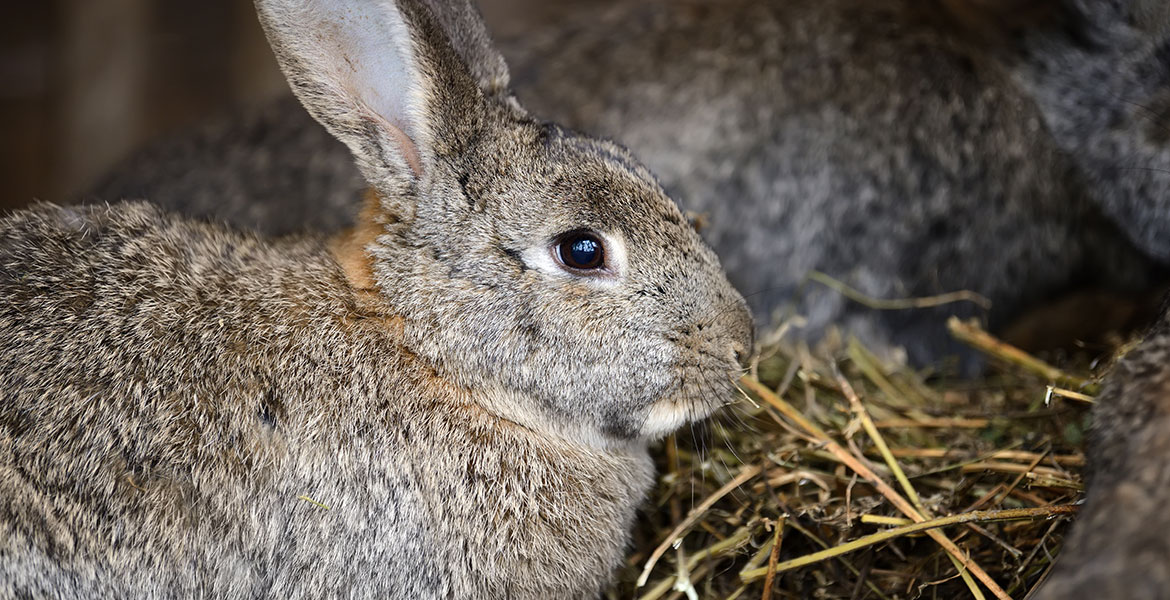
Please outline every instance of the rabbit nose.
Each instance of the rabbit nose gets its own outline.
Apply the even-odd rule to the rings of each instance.
[[[734,356],[734,360],[741,365],[744,365],[751,355],[754,347],[754,342],[755,330],[752,318],[749,311],[744,305],[738,307],[739,318],[735,323],[735,337],[732,341],[730,348]]]

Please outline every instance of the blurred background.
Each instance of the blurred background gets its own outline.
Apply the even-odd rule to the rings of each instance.
[[[62,202],[89,188],[107,170],[146,140],[190,127],[210,117],[255,107],[288,92],[254,14],[252,3],[246,0],[46,0],[39,2],[13,2],[6,6],[8,17],[0,22],[0,178],[0,211],[20,207],[35,199]],[[480,0],[479,5],[496,37],[511,36],[553,18],[573,5],[602,4],[606,0]]]

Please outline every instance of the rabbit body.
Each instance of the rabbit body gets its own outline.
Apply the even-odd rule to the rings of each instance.
[[[635,510],[653,479],[646,443],[725,404],[753,339],[751,315],[709,249],[651,175],[625,149],[533,118],[508,93],[508,71],[469,4],[423,0],[257,0],[261,22],[298,97],[328,131],[347,145],[373,192],[354,230],[334,238],[299,236],[270,239],[168,214],[146,203],[34,208],[0,219],[0,582],[13,597],[114,598],[597,598],[621,560]]]
[[[204,597],[594,598],[623,554],[629,524],[653,474],[644,446],[634,442],[601,450],[547,438],[485,410],[475,390],[452,385],[406,347],[396,318],[359,299],[319,238],[263,242],[249,235],[166,216],[147,204],[130,203],[112,207],[42,208],[4,220],[0,361],[4,391],[0,500],[0,580],[15,597],[99,598]]]
[[[1170,227],[1166,215],[1170,213],[1170,12],[1161,0],[1123,0],[1111,2],[1068,1],[1081,23],[1076,36],[1052,27],[1032,32],[1020,42],[1017,56],[1010,63],[1012,78],[1035,103],[1043,115],[1046,128],[1079,169],[1098,207],[1147,255],[1165,264],[1170,260]]]
[[[292,95],[229,119],[214,120],[192,132],[184,132],[161,139],[136,152],[85,195],[85,199],[101,202],[119,199],[143,199],[189,217],[218,221],[270,235],[310,232],[331,233],[353,226],[367,182],[361,176],[348,149],[315,121]]]

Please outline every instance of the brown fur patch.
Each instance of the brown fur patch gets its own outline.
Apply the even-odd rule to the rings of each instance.
[[[356,292],[376,292],[376,284],[373,275],[372,258],[367,249],[384,230],[385,220],[382,213],[380,199],[373,189],[366,191],[363,201],[363,206],[355,226],[336,235],[330,242],[330,252],[343,270],[347,280]]]
[[[381,199],[374,189],[368,189],[364,195],[362,208],[355,226],[336,235],[330,242],[330,251],[334,259],[341,267],[347,281],[354,291],[355,304],[352,308],[352,313],[342,319],[347,326],[374,319],[378,322],[378,326],[390,330],[395,337],[401,337],[405,323],[401,316],[390,314],[375,280],[373,270],[373,258],[368,249],[384,231],[389,219],[382,206]]]

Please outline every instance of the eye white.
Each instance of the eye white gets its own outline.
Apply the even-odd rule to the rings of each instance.
[[[549,276],[569,278],[594,282],[599,285],[613,285],[627,273],[627,250],[624,238],[617,234],[595,231],[590,231],[602,241],[605,258],[605,268],[598,270],[596,275],[582,276],[572,274],[559,264],[557,256],[559,241],[555,238],[551,241],[539,246],[530,247],[522,252],[522,258],[528,266]]]

